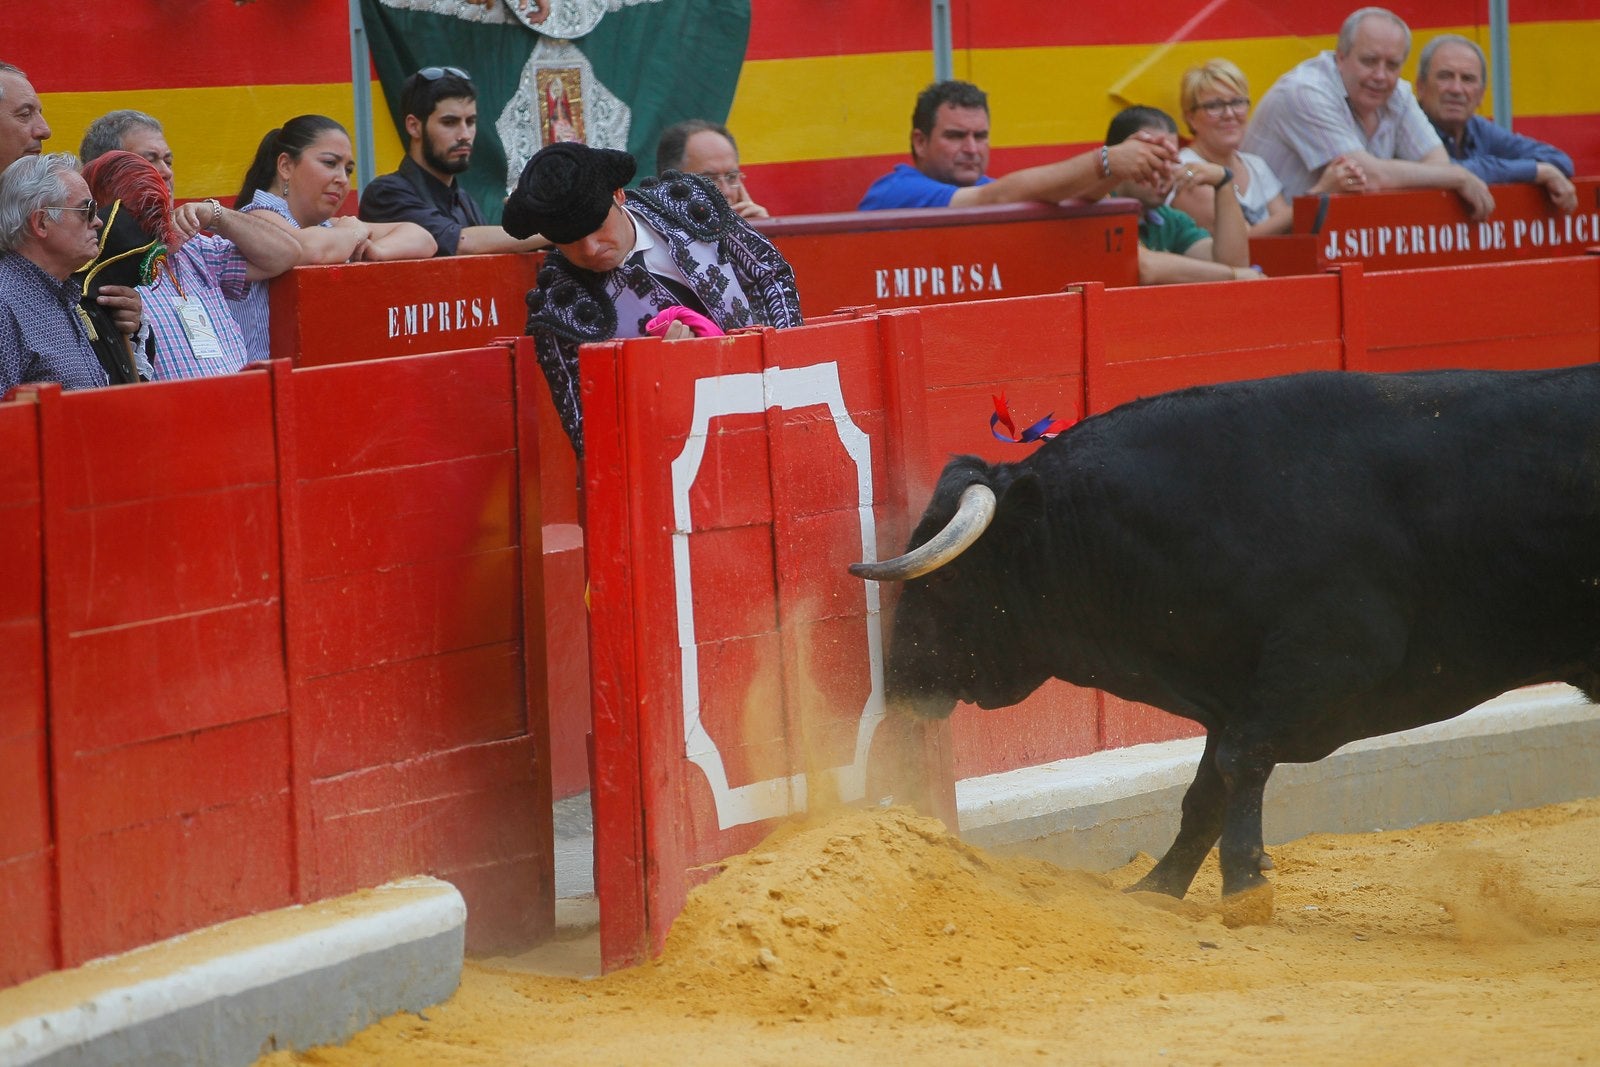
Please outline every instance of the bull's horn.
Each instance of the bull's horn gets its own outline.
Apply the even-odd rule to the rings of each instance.
[[[863,562],[850,565],[849,573],[861,578],[880,581],[905,581],[927,574],[952,561],[981,536],[993,519],[996,509],[996,500],[993,490],[985,484],[972,484],[963,491],[956,513],[941,531],[918,548],[889,560],[871,563]]]

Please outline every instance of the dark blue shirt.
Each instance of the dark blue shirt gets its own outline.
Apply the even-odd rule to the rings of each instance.
[[[0,396],[24,382],[59,382],[66,390],[106,386],[109,380],[92,347],[78,307],[80,288],[77,280],[57,281],[19,253],[0,254]]]
[[[1572,162],[1567,154],[1549,144],[1510,132],[1479,116],[1473,116],[1468,122],[1459,143],[1435,123],[1435,127],[1451,159],[1465,167],[1487,183],[1535,182],[1538,162],[1550,163],[1569,178],[1575,173]]]
[[[484,225],[486,221],[477,203],[462,191],[458,182],[446,185],[418,165],[408,156],[402,162],[397,172],[380,176],[361,191],[358,217],[367,222],[415,222],[433,235],[437,245],[436,255],[454,255],[457,251],[462,227]]]

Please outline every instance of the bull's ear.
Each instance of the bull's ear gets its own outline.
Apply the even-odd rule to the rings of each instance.
[[[1030,472],[1020,475],[1008,485],[998,498],[995,524],[1031,526],[1044,516],[1045,502],[1042,484],[1037,475]]]

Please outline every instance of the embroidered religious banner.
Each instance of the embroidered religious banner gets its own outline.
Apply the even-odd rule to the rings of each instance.
[[[397,113],[400,86],[411,73],[427,65],[454,66],[469,71],[478,94],[478,133],[470,168],[459,180],[492,222],[500,218],[503,201],[532,154],[553,141],[578,140],[594,146],[627,150],[637,156],[641,178],[653,172],[656,140],[665,126],[692,117],[725,122],[734,95],[749,35],[750,0],[362,0],[362,13],[374,61],[395,126],[405,144],[404,117]]]

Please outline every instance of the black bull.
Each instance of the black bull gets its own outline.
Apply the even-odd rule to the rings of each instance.
[[[1447,371],[1404,375],[1314,373],[1196,388],[1137,401],[1080,423],[1017,463],[993,465],[965,456],[949,462],[904,557],[850,568],[858,577],[903,581],[886,669],[889,700],[928,716],[947,716],[959,700],[993,708],[1016,703],[1053,676],[1194,719],[1207,729],[1205,749],[1173,845],[1138,887],[1181,897],[1218,838],[1225,895],[1262,884],[1262,793],[1276,763],[1316,761],[1347,742],[1446,719],[1516,686],[1567,681],[1597,700],[1600,665],[1600,365],[1530,372]]]

